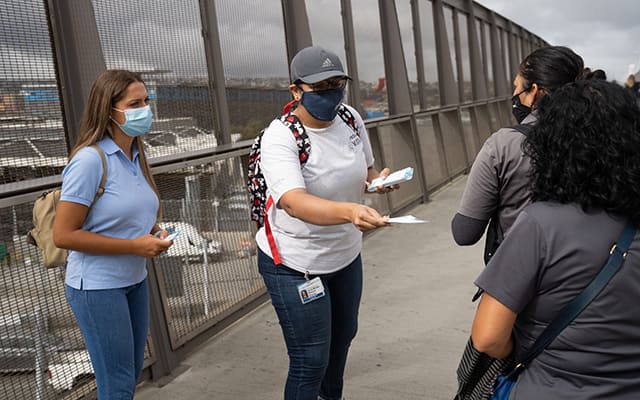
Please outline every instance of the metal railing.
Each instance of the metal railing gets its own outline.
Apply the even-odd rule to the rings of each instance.
[[[378,168],[414,167],[417,176],[399,191],[381,196],[365,196],[365,203],[388,215],[429,199],[429,194],[468,169],[485,139],[499,127],[511,124],[509,82],[524,54],[546,43],[537,36],[470,0],[334,0],[336,9],[317,11],[317,3],[294,0],[268,0],[253,8],[244,0],[157,1],[152,10],[134,7],[128,15],[118,13],[124,0],[77,2],[70,0],[23,1],[9,0],[0,19],[0,55],[0,243],[0,398],[23,399],[79,398],[96,389],[83,340],[65,298],[63,269],[45,270],[37,250],[25,242],[25,234],[30,228],[33,200],[44,191],[60,185],[60,175],[75,137],[88,89],[94,78],[106,68],[127,68],[143,73],[154,108],[154,126],[145,141],[162,199],[164,225],[183,231],[169,253],[148,263],[151,301],[151,323],[143,377],[150,380],[169,374],[194,347],[268,297],[256,267],[255,228],[249,218],[245,181],[250,140],[275,117],[288,99],[287,61],[298,49],[315,42],[340,53],[352,78],[347,99],[364,115]],[[364,34],[378,23],[379,35],[371,44]],[[253,43],[248,36],[253,30],[261,37]]]

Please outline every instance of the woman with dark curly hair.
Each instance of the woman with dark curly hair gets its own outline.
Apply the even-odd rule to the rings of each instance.
[[[489,259],[515,220],[518,214],[531,200],[527,176],[530,168],[529,159],[522,153],[521,146],[528,128],[536,123],[538,108],[546,96],[565,84],[577,80],[582,74],[584,65],[582,58],[567,47],[559,46],[552,46],[534,50],[521,63],[513,83],[512,112],[520,126],[503,128],[492,134],[486,141],[476,157],[468,177],[459,209],[452,221],[452,233],[455,241],[460,245],[473,245],[481,238],[490,220],[485,249],[485,263]]]
[[[561,309],[581,292],[600,271],[626,224],[630,222],[637,227],[640,223],[640,115],[632,95],[618,85],[598,80],[574,82],[557,90],[540,110],[538,123],[525,140],[524,151],[530,157],[533,203],[522,211],[497,252],[475,282],[484,292],[472,326],[472,337],[475,348],[496,358],[503,358],[512,353],[519,362],[543,331],[558,315]],[[620,269],[598,296],[522,371],[511,393],[509,399],[637,399],[640,395],[640,311],[640,236],[637,231]]]

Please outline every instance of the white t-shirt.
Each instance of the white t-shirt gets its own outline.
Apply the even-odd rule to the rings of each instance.
[[[311,143],[309,158],[301,170],[296,142],[291,130],[278,119],[274,120],[264,132],[261,145],[261,167],[268,187],[267,196],[272,195],[274,203],[268,213],[269,222],[276,245],[284,265],[295,270],[312,274],[325,274],[335,272],[349,265],[361,251],[362,233],[351,223],[327,226],[315,225],[290,216],[282,209],[275,206],[283,194],[293,189],[302,188],[310,194],[324,199],[341,202],[361,202],[367,176],[367,169],[375,162],[364,122],[356,111],[348,106],[355,117],[359,135],[338,116],[329,127],[321,129],[305,128]],[[257,246],[272,257],[264,227],[256,233]]]

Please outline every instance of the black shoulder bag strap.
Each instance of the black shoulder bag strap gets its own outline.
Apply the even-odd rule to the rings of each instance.
[[[533,129],[534,125],[530,123],[526,123],[528,124],[520,124],[510,127],[513,129],[521,133],[525,136],[529,136],[528,135],[531,131]]]
[[[558,336],[590,303],[604,288],[610,280],[620,269],[626,257],[629,247],[635,236],[637,228],[629,221],[625,227],[618,241],[611,249],[609,258],[598,274],[581,293],[565,306],[558,316],[547,327],[536,341],[528,353],[509,375],[514,378]]]

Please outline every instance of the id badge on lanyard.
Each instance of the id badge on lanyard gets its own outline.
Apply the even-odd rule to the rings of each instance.
[[[298,293],[302,303],[305,304],[325,296],[325,290],[322,282],[320,276],[297,285]]]

